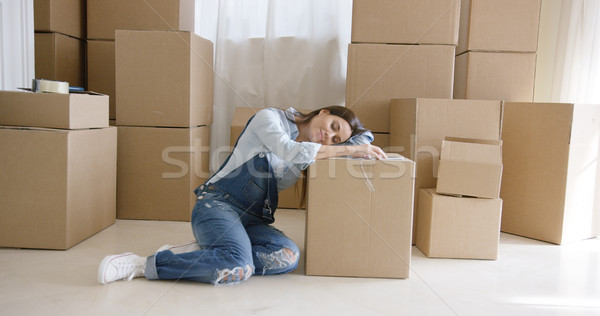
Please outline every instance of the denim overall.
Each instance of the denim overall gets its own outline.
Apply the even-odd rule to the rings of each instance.
[[[262,274],[278,274],[290,272],[297,267],[300,253],[298,247],[280,231],[268,224],[274,223],[274,213],[277,206],[278,195],[276,178],[265,154],[259,153],[237,168],[216,182],[199,186],[195,191],[198,199],[192,212],[191,222],[194,235],[201,249],[197,251],[179,254],[174,254],[168,250],[159,252],[147,258],[146,279],[183,279],[216,284],[234,283],[245,280],[255,272]],[[230,160],[231,154],[221,168]]]

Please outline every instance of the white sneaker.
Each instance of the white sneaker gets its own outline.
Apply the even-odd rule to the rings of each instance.
[[[201,248],[195,240],[184,244],[178,245],[173,245],[167,244],[160,247],[156,252],[164,251],[165,250],[169,250],[176,254],[191,252],[200,250]]]
[[[102,261],[99,267],[97,279],[99,283],[104,284],[125,279],[132,280],[133,278],[145,276],[144,274],[146,263],[146,258],[140,257],[130,252],[122,254],[106,256]]]

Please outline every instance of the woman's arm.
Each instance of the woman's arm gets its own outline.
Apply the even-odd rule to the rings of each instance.
[[[349,156],[365,158],[385,159],[387,156],[382,149],[376,146],[369,144],[363,144],[359,145],[341,146],[321,145],[315,159],[321,159],[342,156]]]

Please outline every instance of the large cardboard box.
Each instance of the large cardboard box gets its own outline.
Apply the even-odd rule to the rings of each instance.
[[[351,41],[355,43],[379,43],[388,44],[392,43],[403,44],[439,44],[458,45],[460,7],[459,1],[451,0],[435,0],[431,1],[413,0],[396,1],[392,0],[353,0],[352,28]]]
[[[190,128],[168,128],[134,127],[118,126],[118,196],[117,217],[123,219],[137,219],[183,221],[190,221],[191,212],[196,201],[196,196],[192,191],[209,178],[209,162],[210,126],[205,126]]]
[[[502,209],[502,199],[487,199],[449,196],[437,194],[434,189],[421,189],[418,194],[419,202],[417,238],[417,246],[427,257],[475,259],[497,259],[500,230],[500,224]]]
[[[452,98],[454,70],[454,47],[446,45],[395,45],[373,44],[349,44],[348,68],[345,106],[353,110],[367,128],[379,133],[389,133],[389,107],[390,99],[415,97],[432,98]]]
[[[504,172],[501,196],[505,203],[502,221],[502,231],[558,244],[562,244],[593,237],[600,235],[600,179],[599,174],[600,166],[598,162],[600,147],[600,105],[546,103],[515,103],[509,102],[504,104],[503,127],[502,131]]]
[[[69,86],[76,86],[85,88],[85,42],[81,40],[58,33],[40,33],[36,32],[34,36],[35,44],[35,74],[36,78],[69,82]]]
[[[437,180],[436,192],[442,194],[487,198],[499,198],[502,174],[502,160],[501,141],[489,140],[470,139],[453,137],[446,137],[442,144]]]
[[[57,32],[81,39],[85,38],[86,32],[85,28],[86,24],[86,19],[85,0],[34,0],[34,30],[45,32]]]
[[[306,197],[305,190],[306,192],[305,178],[301,177],[294,186],[279,192],[278,201],[278,208],[283,208],[298,209],[306,207]],[[264,108],[237,107],[236,106],[230,129],[230,145],[232,149],[239,136],[245,127],[248,121],[255,113]],[[303,113],[307,113],[312,110],[308,110],[296,109]]]
[[[397,278],[407,278],[409,274],[411,251],[411,236],[414,187],[414,162],[402,157],[397,157],[379,161],[344,158],[318,160],[309,167],[307,220],[306,229],[306,275]]]
[[[212,42],[189,32],[157,31],[124,31],[118,30],[116,36],[116,117],[118,125],[186,127],[212,124],[213,92],[213,49]]]
[[[541,6],[541,0],[461,0],[460,27],[459,41],[457,49],[457,55],[466,51],[504,51],[527,52],[536,52],[538,44],[538,34]]]
[[[98,92],[109,96],[109,118],[112,120],[116,120],[116,99],[115,66],[115,41],[95,40],[87,40],[87,80],[88,90]]]
[[[35,93],[27,91],[0,91],[0,125],[9,125],[39,127],[66,129],[97,128],[109,127],[108,110],[108,97],[104,95],[88,92],[64,94],[52,93]]]
[[[417,193],[420,188],[435,188],[442,141],[448,136],[453,137],[472,138],[494,140],[500,140],[502,101],[436,99],[412,98],[406,99],[396,99],[391,101],[389,118],[390,122],[390,148],[416,162],[416,172],[415,189]]]
[[[7,247],[57,249],[67,249],[114,223],[116,212],[116,162],[117,132],[116,128],[67,130],[7,127],[0,127],[0,142],[2,146],[0,153],[0,240],[0,246]]]
[[[115,40],[115,31],[119,29],[140,30],[167,30],[194,31],[195,11],[195,0],[87,0],[87,39]]]
[[[512,53],[490,52],[469,52],[456,57],[456,63],[454,89],[454,99],[478,99],[529,102],[533,101],[534,86],[535,82],[536,53]]]

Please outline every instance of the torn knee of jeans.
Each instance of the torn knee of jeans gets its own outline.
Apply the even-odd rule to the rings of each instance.
[[[219,286],[220,285],[230,285],[237,284],[248,279],[253,273],[253,267],[249,265],[244,266],[246,267],[236,267],[232,269],[224,269],[216,270],[215,277],[212,284]]]
[[[295,266],[298,260],[298,254],[292,250],[288,248],[283,248],[279,250],[271,253],[257,253],[257,257],[261,259],[264,267],[263,272],[263,276],[267,270],[282,269],[289,268]]]

